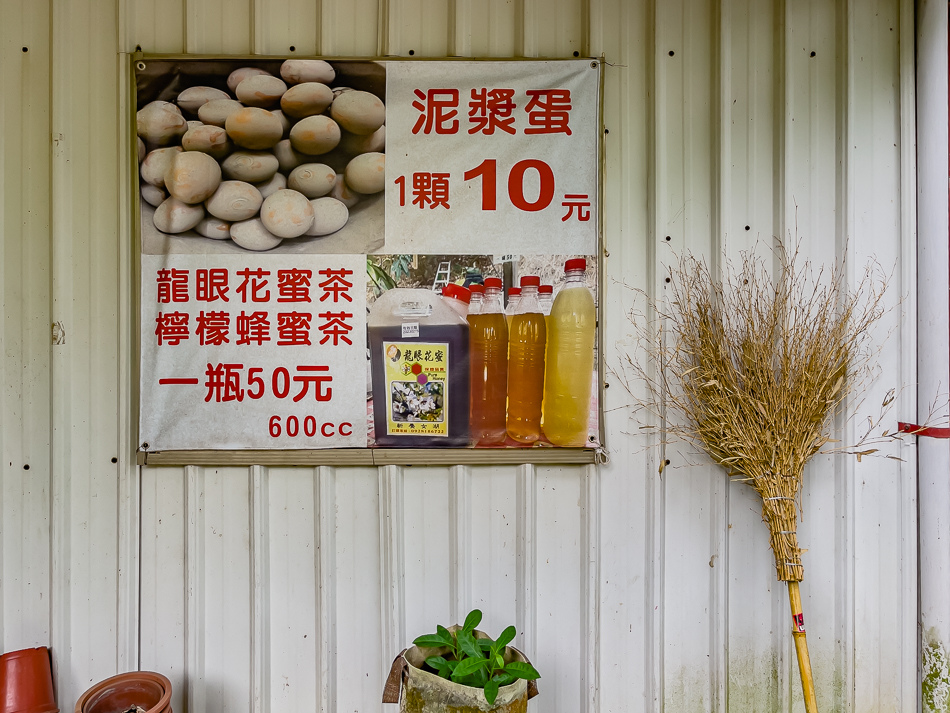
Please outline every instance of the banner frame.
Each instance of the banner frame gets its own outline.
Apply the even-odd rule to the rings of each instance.
[[[322,465],[350,466],[417,465],[493,465],[518,464],[584,465],[608,462],[604,419],[605,367],[603,330],[605,310],[603,302],[607,252],[604,243],[606,151],[604,117],[605,57],[439,57],[280,55],[153,53],[138,51],[128,54],[129,107],[127,111],[131,197],[131,234],[134,259],[130,279],[133,329],[133,432],[139,436],[141,388],[141,256],[142,244],[136,122],[137,104],[136,64],[149,61],[183,61],[246,60],[250,62],[268,62],[292,59],[319,59],[332,62],[561,62],[587,60],[598,69],[599,88],[597,114],[598,146],[598,223],[597,240],[598,278],[596,299],[597,333],[598,446],[590,448],[549,447],[499,448],[454,447],[436,448],[391,448],[379,447],[308,449],[247,449],[149,450],[149,443],[139,443],[135,453],[138,466],[234,465],[299,466]]]

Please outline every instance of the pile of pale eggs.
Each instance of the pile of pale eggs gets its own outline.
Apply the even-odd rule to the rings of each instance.
[[[375,94],[345,87],[331,87],[337,73],[327,61],[290,59],[282,63],[279,77],[255,66],[236,69],[226,79],[230,93],[211,86],[193,86],[180,91],[175,102],[152,101],[136,112],[142,200],[155,207],[152,219],[156,229],[169,235],[193,232],[210,239],[230,239],[242,248],[259,251],[274,248],[285,239],[331,235],[347,223],[350,211],[363,197],[385,190],[385,104]],[[347,159],[341,174],[320,159],[331,152]]]

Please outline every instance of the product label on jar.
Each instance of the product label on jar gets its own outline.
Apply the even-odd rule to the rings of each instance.
[[[449,343],[393,342],[384,341],[382,345],[385,374],[387,417],[387,435],[448,436],[449,376]]]

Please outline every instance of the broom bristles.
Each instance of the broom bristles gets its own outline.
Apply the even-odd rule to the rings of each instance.
[[[812,276],[807,265],[801,271],[779,246],[775,274],[753,253],[744,253],[739,271],[727,267],[723,280],[715,279],[705,262],[685,256],[671,273],[669,306],[659,310],[668,334],[658,351],[660,376],[649,385],[666,407],[667,430],[696,444],[733,477],[753,487],[762,499],[762,517],[768,526],[779,581],[802,581],[803,569],[796,535],[803,473],[806,463],[829,442],[830,421],[851,392],[860,385],[869,359],[864,347],[871,325],[881,316],[885,281],[866,280],[857,292],[847,291],[842,268]]]

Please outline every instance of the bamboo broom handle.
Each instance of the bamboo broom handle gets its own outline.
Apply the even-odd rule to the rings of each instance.
[[[799,585],[799,581],[789,581],[788,586],[790,606],[793,619],[793,633],[801,679],[806,713],[818,713],[814,684],[807,645],[806,636],[804,625]]]

